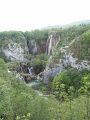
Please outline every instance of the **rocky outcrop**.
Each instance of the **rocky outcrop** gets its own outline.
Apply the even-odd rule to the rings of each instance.
[[[54,49],[57,45],[60,39],[60,35],[58,33],[54,32],[50,33],[50,34],[47,40],[46,47],[46,52],[48,55],[52,55]]]
[[[24,62],[28,60],[24,57],[25,48],[24,50],[19,43],[16,43],[12,41],[10,41],[6,47],[2,49],[2,50],[7,58],[8,59],[12,61],[14,61],[15,60]]]
[[[78,36],[77,38],[72,40],[68,45],[60,48],[60,50],[63,56],[63,58],[58,61],[62,61],[64,66],[68,66],[68,65],[72,67],[80,70],[85,69],[90,70],[90,61],[84,60],[79,60],[79,59],[74,57],[74,53],[70,50],[72,49],[70,49],[74,42],[78,42],[80,38]]]
[[[52,68],[48,70],[44,70],[43,77],[44,75],[44,79],[43,82],[46,84],[48,84],[49,78],[56,76],[58,73],[62,72],[64,68],[63,65],[61,65],[55,68]]]
[[[79,61],[78,58],[73,57],[74,55],[70,50],[66,50],[69,49],[69,46],[66,46],[61,48],[61,53],[63,54],[63,58],[64,59],[60,59],[60,62],[62,60],[63,62],[64,67],[65,66],[69,66],[68,65],[72,67],[80,70],[85,69],[90,70],[90,61],[82,60]],[[68,51],[68,52],[67,53],[67,51]]]

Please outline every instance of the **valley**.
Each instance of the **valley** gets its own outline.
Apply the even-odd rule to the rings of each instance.
[[[0,120],[90,120],[90,24],[82,24],[74,25],[66,27],[50,28],[38,30],[34,30],[29,32],[14,31],[0,32]]]

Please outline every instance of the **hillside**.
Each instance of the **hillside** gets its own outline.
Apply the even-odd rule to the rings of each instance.
[[[0,35],[0,56],[4,59],[11,60],[26,61],[27,53],[33,54],[37,54],[44,53],[45,51],[45,42],[47,41],[48,35],[48,30],[34,30],[36,31],[27,32],[27,31],[25,32],[17,31],[1,32]]]
[[[89,29],[90,31],[90,25],[78,25],[80,26],[75,26],[68,28],[65,29],[65,28],[61,30],[60,35],[60,41],[57,46],[54,52],[53,53],[52,58],[50,62],[52,62],[52,65],[59,64],[60,61],[63,61],[63,59],[68,59],[64,57],[70,57],[71,53],[72,55],[72,59],[74,58],[78,60],[77,63],[78,61],[81,62],[79,61],[85,60],[90,61],[90,56],[89,58],[90,54],[89,50],[90,44],[90,38],[88,37],[90,37],[89,33],[90,35]]]
[[[42,95],[39,94],[28,85],[26,83],[15,78],[15,76],[11,73],[8,74],[7,70],[7,66],[3,60],[1,58],[0,60],[0,119],[3,120],[53,120],[51,119],[58,120],[60,119],[65,120],[71,120],[69,119],[75,120],[79,119],[80,120],[89,120],[89,109],[90,111],[89,104],[90,101],[89,94],[87,94],[89,87],[85,88],[86,93],[85,91],[84,93],[84,89],[82,86],[79,90],[79,96],[76,97],[74,94],[74,90],[75,89],[71,88],[68,90],[71,91],[67,96],[67,93],[65,91],[64,84],[61,84],[59,93],[57,88],[56,90],[56,85],[55,81],[59,79],[56,79],[57,76],[55,77],[54,82],[54,86],[53,86],[55,90],[54,95],[51,95],[50,92],[47,96],[46,94],[42,96]],[[90,74],[88,74],[89,76],[84,75],[86,76],[88,81],[90,77]],[[52,91],[50,90],[51,88],[49,84],[48,88],[49,86],[48,92]],[[43,87],[43,91],[45,94],[45,89],[47,89]],[[77,77],[80,78],[80,77],[81,76]],[[67,76],[69,75],[68,73]],[[67,80],[69,83],[68,79]]]
[[[27,32],[15,31],[1,32],[0,35],[0,120],[90,120],[90,24],[79,24],[67,27],[57,28],[53,28],[41,30],[35,30],[30,32],[26,31]]]

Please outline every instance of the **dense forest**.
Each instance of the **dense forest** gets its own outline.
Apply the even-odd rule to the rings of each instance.
[[[34,30],[30,32],[27,31],[25,32],[18,31],[0,32],[0,120],[90,120],[90,24],[82,24],[78,25],[74,25],[69,27],[54,28],[38,30]],[[57,64],[59,68],[61,64],[63,67],[62,71],[57,72],[54,76],[52,75],[48,78],[48,82],[46,85],[43,80],[44,78],[44,71],[52,70],[56,68]],[[49,38],[53,40],[53,36],[59,35],[57,44],[53,48],[52,53],[48,54],[46,53],[47,45]],[[31,73],[28,70],[28,68],[33,68],[33,73],[35,77],[33,79],[29,78],[29,83],[27,76],[30,76]],[[24,57],[23,61],[20,61],[17,56],[19,53],[18,50],[24,51],[19,54]],[[6,50],[10,56],[6,56]],[[16,55],[13,58],[11,52]],[[35,86],[30,85],[35,82]],[[16,77],[19,73],[20,77]],[[17,48],[17,51],[13,50]],[[11,49],[13,51],[8,51]],[[48,36],[52,36],[51,38]],[[16,53],[13,52],[18,52]]]

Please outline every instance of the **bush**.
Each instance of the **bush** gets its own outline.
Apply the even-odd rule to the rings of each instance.
[[[33,58],[31,58],[31,60],[29,64],[30,68],[32,66],[35,74],[39,74],[41,72],[45,69],[48,58],[49,57],[45,54],[40,54],[42,55],[37,55]]]
[[[55,109],[54,109],[56,105],[56,103],[55,103],[49,99],[46,99],[37,95],[35,91],[29,86],[27,86],[24,82],[17,79],[11,74],[8,74],[7,71],[5,62],[1,59],[0,60],[0,118],[3,120],[15,120],[20,118],[20,120],[25,120],[27,118],[30,120],[53,120],[51,119],[55,118],[55,114],[54,110],[57,110]],[[29,119],[27,115],[28,113],[30,113],[30,117]]]
[[[0,59],[0,69],[4,69],[2,70],[6,69],[6,65],[3,59],[1,57]]]
[[[75,69],[69,69],[67,70],[66,70],[63,72],[59,74],[54,78],[53,83],[53,87],[55,91],[58,91],[60,89],[60,85],[63,84],[65,85],[65,89],[68,94],[68,88],[69,90],[70,86],[73,86],[76,92],[82,85],[81,77],[82,77],[79,71]]]

